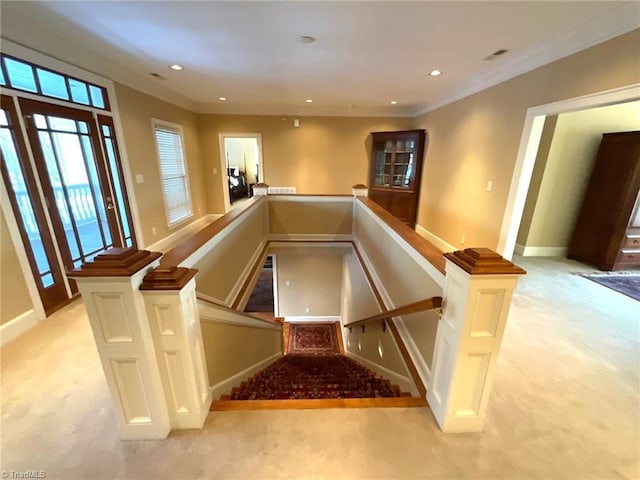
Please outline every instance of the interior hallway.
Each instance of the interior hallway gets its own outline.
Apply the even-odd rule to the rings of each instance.
[[[567,272],[587,269],[570,261],[518,258],[516,262],[529,271],[517,288],[498,364],[484,434],[443,435],[427,408],[393,409],[211,412],[203,430],[174,432],[166,441],[119,442],[106,385],[82,304],[77,303],[60,312],[2,349],[2,471],[44,470],[48,479],[167,478],[399,478],[516,478],[520,479],[639,478],[639,302]],[[544,267],[556,268],[558,273],[548,274]]]

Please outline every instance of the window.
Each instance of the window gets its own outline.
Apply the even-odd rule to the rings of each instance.
[[[168,222],[169,227],[192,216],[192,212],[187,171],[185,163],[181,127],[154,119],[153,124],[160,169],[162,186]]]
[[[109,110],[106,91],[103,87],[97,86],[61,73],[52,71],[43,67],[3,54],[0,57],[0,85],[5,87],[28,92],[81,105],[90,106],[104,110]]]

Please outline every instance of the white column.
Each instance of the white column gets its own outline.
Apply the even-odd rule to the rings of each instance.
[[[519,277],[526,272],[489,249],[468,249],[446,254],[446,279],[443,301],[443,315],[438,325],[433,361],[432,374],[427,396],[428,402],[441,429],[445,432],[481,432],[484,427],[496,361],[499,351],[513,293]]]
[[[212,399],[210,390],[196,298],[195,276],[198,270],[173,267],[164,268],[159,267],[144,278],[141,288],[144,298],[156,351],[169,412],[172,429],[202,428],[208,414]]]
[[[138,250],[113,248],[76,270],[70,272],[70,276],[76,280],[86,308],[103,369],[111,395],[120,435],[123,440],[154,439],[166,438],[170,430],[169,414],[164,394],[152,337],[143,299],[139,287],[145,274],[156,265],[161,254]]]

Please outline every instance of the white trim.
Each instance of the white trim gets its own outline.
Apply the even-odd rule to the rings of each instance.
[[[285,322],[298,323],[341,323],[341,316],[283,316]]]
[[[16,255],[37,319],[42,320],[46,318],[46,315],[36,282],[28,258],[17,223],[4,182],[4,178],[0,174],[0,204]],[[0,239],[0,241],[6,241],[6,239]]]
[[[411,116],[416,117],[432,111],[506,81],[510,79],[586,49],[638,28],[637,15],[629,15],[628,10],[619,6],[608,9],[607,13],[591,19],[578,30],[568,31],[563,35],[555,37],[506,63],[502,67],[493,69],[486,74],[470,79],[468,83],[454,93],[443,97],[414,111]]]
[[[208,214],[199,218],[179,229],[174,231],[163,238],[145,247],[147,250],[165,252],[176,244],[178,238],[187,236],[197,231],[221,217],[221,214]]]
[[[162,192],[163,204],[167,226],[170,230],[179,226],[194,216],[193,203],[191,193],[191,179],[189,173],[188,162],[185,145],[184,134],[182,125],[152,117],[151,119],[152,129],[152,134],[154,142],[158,171],[160,179],[160,188]],[[163,128],[178,134],[180,139],[182,157],[182,161],[185,172],[184,178],[185,178],[186,193],[189,210],[188,215],[173,222],[170,222],[167,205],[167,195],[164,186],[164,177],[163,177],[159,150],[157,140],[156,131]]]
[[[303,202],[326,203],[349,203],[353,202],[354,198],[353,196],[331,195],[307,195],[285,194],[270,195],[268,197],[270,202]]]
[[[566,257],[568,251],[568,247],[547,247],[527,246],[523,246],[516,243],[515,249],[515,253],[522,256],[543,257]]]
[[[221,177],[224,207],[224,211],[225,213],[229,211],[231,207],[228,186],[229,183],[227,171],[226,153],[225,138],[255,138],[258,146],[258,174],[260,183],[265,183],[263,163],[262,134],[260,133],[218,133],[219,148],[220,154]]]
[[[276,248],[298,248],[302,247],[307,248],[337,248],[352,247],[351,240],[335,242],[336,241],[315,241],[311,242],[302,240],[289,242],[285,241],[279,241],[270,241],[269,247],[270,251]]]
[[[269,234],[269,240],[274,242],[281,241],[292,241],[296,242],[313,241],[336,242],[350,242],[353,238],[353,234]]]
[[[198,302],[200,324],[227,324],[236,325],[249,328],[254,328],[277,331],[282,329],[281,325],[260,320],[251,317],[239,311],[235,312],[230,312],[223,309],[216,309],[216,307],[202,302]]]
[[[360,208],[370,216],[393,240],[397,244],[441,287],[444,288],[445,279],[445,275],[441,272],[425,258],[392,228],[388,225],[376,214],[372,211],[362,202],[356,202]],[[354,233],[354,242],[358,245],[360,252],[364,254],[364,249]],[[355,218],[357,218],[357,212]]]
[[[2,325],[0,327],[0,345],[3,346],[37,325],[39,322],[38,316],[34,309],[30,309]]]
[[[211,395],[214,401],[219,400],[220,396],[226,394],[230,394],[232,389],[248,379],[256,373],[266,367],[277,359],[282,357],[282,353],[278,353],[273,355],[222,381],[211,387]]]
[[[224,305],[224,300],[220,299],[216,297],[204,294],[200,292],[197,292],[197,297],[207,301],[213,302],[222,305]]]
[[[353,352],[345,350],[345,354],[349,357],[351,357],[358,362],[363,364],[364,366],[373,371],[385,379],[389,380],[393,384],[399,386],[402,392],[410,392],[414,397],[419,395],[417,388],[412,380],[408,377],[402,375],[363,357]]]
[[[522,134],[505,209],[497,248],[497,252],[507,259],[511,259],[513,254],[526,199],[535,162],[545,116],[599,107],[636,100],[640,98],[640,84],[634,84],[628,86],[532,107],[527,110]]]
[[[458,250],[452,245],[447,242],[440,237],[434,234],[420,225],[416,224],[415,231],[420,235],[435,246],[440,250],[444,252],[452,252]]]
[[[272,266],[273,288],[274,314],[276,318],[280,316],[279,313],[279,296],[277,266],[277,254],[268,252],[268,256],[270,256],[272,260]]]

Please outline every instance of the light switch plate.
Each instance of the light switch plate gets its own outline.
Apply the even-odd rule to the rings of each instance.
[[[139,184],[143,184],[144,182],[144,176],[141,174],[136,174],[136,183]]]

